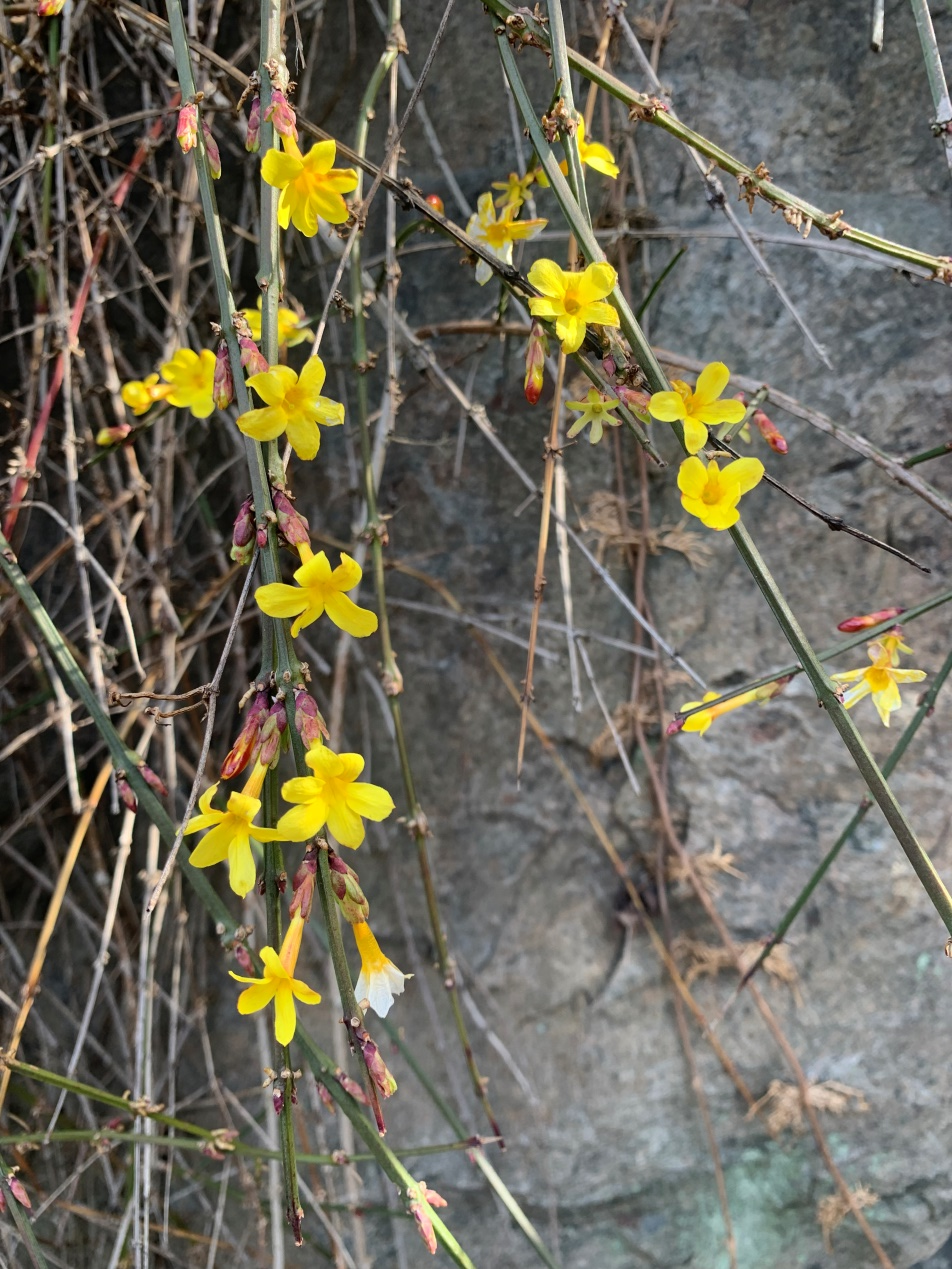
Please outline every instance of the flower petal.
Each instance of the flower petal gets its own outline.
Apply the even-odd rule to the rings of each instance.
[[[276,828],[282,839],[291,842],[300,842],[308,840],[319,832],[324,825],[327,817],[327,805],[322,799],[316,798],[306,803],[291,808],[280,817]]]
[[[271,583],[255,589],[255,600],[262,612],[271,617],[282,618],[294,617],[302,613],[308,605],[309,597],[302,588],[282,583]]]
[[[284,432],[287,419],[285,411],[277,406],[269,406],[246,411],[238,416],[235,422],[242,433],[260,441],[274,440]]]
[[[339,593],[329,595],[325,601],[325,610],[328,616],[338,627],[354,637],[365,637],[374,633],[378,627],[378,619],[376,614],[358,606],[346,595]]]
[[[320,431],[316,422],[311,419],[292,418],[287,420],[286,429],[287,439],[297,457],[304,461],[314,460],[319,450],[321,441]]]
[[[229,883],[231,890],[242,898],[254,888],[257,877],[257,871],[247,832],[243,833],[234,833],[228,849]]]
[[[289,983],[281,983],[275,995],[275,1035],[279,1044],[285,1046],[289,1044],[293,1038],[296,1028],[296,1010],[293,991]]]
[[[293,995],[304,1004],[314,1005],[320,1003],[322,998],[319,993],[302,980],[298,979],[291,979],[291,986]]]
[[[250,1014],[266,1007],[274,997],[276,990],[276,985],[272,980],[266,979],[247,987],[239,996],[237,1002],[238,1012],[243,1015]]]
[[[651,397],[648,404],[648,411],[654,418],[660,421],[671,422],[682,420],[686,417],[686,410],[685,403],[681,395],[675,391],[655,392]]]
[[[698,453],[708,441],[708,431],[706,426],[691,415],[687,415],[683,421],[683,431],[685,447],[691,455]]]
[[[747,410],[742,402],[731,399],[721,401],[716,401],[710,404],[699,405],[696,400],[691,408],[691,414],[708,425],[723,423],[734,424],[741,422]]]
[[[539,259],[534,262],[527,275],[529,283],[545,296],[560,299],[564,296],[568,283],[567,275],[554,261],[547,259]],[[556,315],[543,313],[542,315]]]
[[[347,796],[347,806],[359,815],[374,821],[380,821],[388,817],[396,807],[390,793],[380,786],[365,782],[351,783]]]
[[[748,457],[734,460],[726,466],[721,476],[722,480],[728,480],[735,484],[741,496],[752,489],[762,480],[765,469],[763,464],[759,459]]]
[[[360,815],[349,807],[343,799],[336,799],[328,805],[327,826],[329,830],[340,844],[355,849],[363,842],[365,835],[365,828]]]
[[[694,393],[695,402],[700,406],[707,405],[715,401],[722,393],[727,386],[730,376],[729,368],[723,362],[713,362],[705,366],[698,378]]]
[[[589,265],[580,276],[577,288],[578,297],[580,302],[586,305],[603,300],[615,287],[617,280],[617,274],[614,268],[606,262],[596,262]]]
[[[304,169],[304,163],[299,159],[275,149],[269,149],[262,160],[261,174],[266,183],[275,188],[283,189],[300,176]]]
[[[685,495],[693,499],[700,499],[707,484],[707,468],[701,460],[695,457],[689,457],[680,465],[677,481],[679,490]]]

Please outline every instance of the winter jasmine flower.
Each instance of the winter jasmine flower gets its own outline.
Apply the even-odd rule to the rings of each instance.
[[[740,518],[736,508],[741,496],[756,486],[764,474],[763,464],[755,458],[743,458],[732,461],[721,471],[713,459],[706,466],[698,457],[689,457],[681,465],[678,476],[678,486],[681,491],[681,502],[684,509],[701,520],[708,527],[719,530],[728,528]]]
[[[724,363],[716,362],[707,365],[701,373],[694,391],[682,380],[672,379],[672,391],[653,393],[647,409],[655,419],[668,422],[680,421],[683,425],[685,447],[692,456],[703,448],[708,438],[707,427],[719,423],[738,424],[744,417],[745,405],[736,399],[718,400],[729,382],[729,371]]]
[[[247,977],[228,971],[235,981],[251,984],[238,997],[237,1007],[240,1014],[247,1015],[264,1008],[273,1000],[275,1005],[275,1036],[280,1045],[288,1045],[294,1036],[297,1021],[295,999],[310,1005],[320,1003],[322,996],[303,981],[293,977],[301,945],[304,923],[302,917],[296,913],[289,924],[279,953],[272,947],[262,948],[260,955],[265,970],[262,978]]]
[[[215,355],[211,350],[203,349],[198,355],[190,349],[182,348],[177,350],[169,361],[160,366],[161,375],[171,387],[165,398],[174,406],[188,408],[194,417],[201,419],[209,417],[214,411],[213,390],[216,360]]]
[[[898,646],[905,647],[898,642],[898,637],[894,636],[897,642],[886,647],[885,640],[870,643],[866,649],[872,666],[831,675],[833,682],[853,684],[842,694],[842,703],[848,709],[868,695],[872,695],[873,702],[885,727],[890,725],[890,714],[900,708],[902,703],[898,684],[920,682],[927,676],[923,670],[898,670]]]
[[[533,264],[528,274],[528,282],[542,294],[529,300],[529,308],[533,316],[554,320],[563,353],[569,354],[578,350],[585,337],[587,323],[614,327],[620,325],[617,311],[603,299],[613,290],[617,280],[616,271],[606,262],[591,263],[582,273],[566,273],[552,260],[540,259]]]
[[[295,453],[303,460],[314,459],[320,447],[320,426],[340,426],[344,420],[344,408],[342,404],[320,394],[327,374],[321,357],[313,356],[306,362],[299,375],[288,366],[276,365],[265,371],[249,376],[247,383],[265,403],[265,407],[248,411],[238,416],[237,425],[242,432],[260,441],[274,440],[285,431]]]
[[[412,976],[404,974],[384,955],[368,923],[364,921],[351,925],[361,960],[361,970],[354,990],[358,1002],[368,1001],[369,1005],[379,1017],[385,1017],[392,1006],[394,996],[404,993],[406,979]]]
[[[356,637],[365,637],[377,631],[378,620],[375,614],[356,605],[345,593],[355,588],[362,578],[362,569],[349,555],[341,553],[341,563],[332,570],[324,550],[315,555],[307,544],[301,543],[298,548],[302,564],[293,574],[296,585],[273,583],[257,588],[254,596],[259,607],[267,616],[283,618],[296,617],[291,629],[292,638],[326,612],[337,627]]]
[[[336,143],[333,139],[316,142],[304,156],[293,138],[283,137],[283,150],[269,149],[262,162],[262,177],[268,184],[283,191],[278,210],[279,224],[286,229],[291,222],[306,236],[315,236],[319,218],[334,224],[346,222],[349,212],[342,195],[357,189],[358,177],[354,169],[335,169],[333,165],[336,155]]]
[[[546,219],[516,220],[520,205],[511,203],[503,207],[498,219],[491,194],[487,192],[478,197],[477,212],[468,221],[466,233],[504,263],[512,266],[513,242],[527,240],[536,236],[548,223]],[[475,276],[478,283],[482,286],[491,279],[494,270],[486,260],[480,260],[476,267]]]
[[[297,777],[283,784],[282,797],[293,806],[278,821],[278,831],[285,840],[296,842],[307,840],[317,834],[324,825],[341,845],[356,848],[364,841],[365,833],[364,818],[382,822],[394,809],[393,799],[383,787],[357,780],[364,767],[364,759],[356,753],[336,754],[326,746],[315,745],[308,752],[305,760],[315,775],[308,777]]]
[[[204,868],[227,860],[229,868],[229,883],[233,892],[243,897],[255,886],[256,866],[250,843],[252,837],[258,842],[277,841],[280,835],[276,829],[257,826],[253,822],[261,808],[259,796],[267,767],[257,763],[242,792],[231,792],[225,812],[211,806],[219,784],[213,784],[199,799],[200,814],[190,819],[184,830],[184,836],[209,829],[191,854],[190,861],[195,867]]]
[[[618,398],[605,399],[594,386],[588,392],[584,401],[567,401],[567,406],[574,411],[581,411],[581,416],[572,424],[567,433],[568,438],[572,438],[579,434],[586,425],[591,424],[590,443],[597,444],[602,438],[604,426],[619,426],[621,421],[611,411],[620,404]]]

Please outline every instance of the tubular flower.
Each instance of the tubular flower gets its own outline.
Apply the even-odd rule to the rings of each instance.
[[[579,117],[576,135],[576,140],[581,164],[589,166],[595,171],[614,179],[619,176],[619,168],[611,151],[599,142],[586,142],[584,120]],[[538,184],[546,188],[549,183],[544,173],[540,171],[537,175]],[[568,167],[567,160],[563,160],[559,165],[563,175],[567,175]]]
[[[548,223],[546,219],[516,220],[519,208],[518,204],[511,203],[504,206],[498,220],[491,193],[487,192],[479,196],[477,213],[470,218],[465,232],[508,266],[512,264],[513,242],[534,238]],[[492,278],[493,271],[489,263],[481,259],[476,266],[475,279],[482,286]]]
[[[528,281],[542,294],[529,300],[530,313],[534,316],[554,320],[563,353],[568,354],[577,351],[585,337],[587,323],[614,327],[620,325],[617,311],[603,299],[613,290],[617,280],[616,270],[605,262],[592,263],[581,273],[566,273],[552,260],[540,259],[533,264],[528,274]]]
[[[277,308],[277,334],[279,347],[292,347],[310,338],[310,334],[306,327],[301,327],[299,315],[291,309],[281,307]],[[258,298],[256,309],[244,309],[239,311],[248,324],[252,339],[259,343],[262,337],[262,297]]]
[[[621,421],[612,412],[619,404],[619,398],[606,399],[593,387],[588,392],[584,401],[567,401],[567,406],[574,411],[581,411],[580,417],[572,424],[567,433],[568,438],[572,438],[579,434],[587,424],[591,423],[590,444],[596,444],[601,440],[604,426],[619,426]]]
[[[265,970],[262,978],[247,977],[228,971],[235,981],[251,984],[240,995],[237,1002],[238,1013],[248,1015],[264,1008],[273,1000],[275,1004],[275,1036],[280,1045],[287,1046],[294,1036],[297,1021],[295,999],[310,1005],[321,1003],[321,996],[303,981],[293,977],[301,945],[304,923],[300,914],[295,914],[290,921],[279,953],[272,947],[262,948],[260,955]]]
[[[277,828],[284,839],[292,842],[304,841],[314,836],[325,824],[340,844],[356,849],[365,838],[364,818],[382,822],[394,809],[394,803],[389,793],[382,787],[356,780],[364,768],[364,759],[356,753],[336,754],[325,746],[315,745],[305,756],[314,776],[293,778],[282,786],[282,797],[293,806],[280,818]]]
[[[382,952],[368,923],[364,921],[351,925],[361,958],[361,971],[354,991],[358,1002],[365,1000],[379,1017],[385,1017],[394,1003],[394,996],[404,993],[406,980],[413,975],[403,974]]]
[[[696,454],[704,445],[708,439],[707,427],[718,423],[739,424],[745,413],[744,403],[735,399],[718,400],[729,382],[729,371],[724,363],[716,362],[707,365],[701,373],[694,391],[682,380],[672,379],[673,391],[659,392],[652,395],[648,408],[654,418],[667,422],[681,421],[683,425],[685,446],[690,454]]]
[[[687,702],[680,707],[679,715],[689,710],[698,710],[682,721],[678,725],[669,727],[668,732],[682,730],[703,735],[717,718],[724,714],[753,702],[764,703],[780,694],[790,681],[790,676],[785,676],[773,682],[737,695],[713,705],[708,709],[697,709],[711,701],[718,701],[719,694],[715,692],[707,692],[701,701]]]
[[[893,667],[897,667],[900,663],[900,653],[911,654],[913,650],[903,641],[901,627],[897,626],[888,633],[881,636],[877,641],[890,656],[890,662]]]
[[[126,406],[130,408],[135,416],[140,416],[147,412],[155,402],[166,399],[174,390],[171,384],[159,384],[159,374],[155,373],[150,375],[144,381],[130,381],[122,385],[120,395]]]
[[[292,638],[326,612],[333,623],[353,637],[366,637],[376,631],[378,623],[377,615],[359,607],[345,594],[358,585],[362,577],[362,569],[349,555],[341,553],[341,563],[333,571],[324,550],[314,555],[307,544],[302,543],[298,548],[302,564],[293,574],[297,586],[280,583],[271,583],[256,589],[255,597],[259,607],[267,616],[282,618],[296,617],[291,629]]]
[[[842,693],[842,704],[848,709],[870,693],[884,727],[889,725],[890,714],[900,708],[902,703],[898,685],[902,683],[920,682],[927,676],[922,670],[904,670],[896,668],[898,653],[895,647],[884,646],[884,640],[870,643],[867,648],[868,655],[872,663],[870,667],[831,675],[833,682],[853,684]]]
[[[276,841],[280,835],[277,829],[259,827],[253,823],[261,807],[259,796],[267,767],[257,763],[242,792],[230,793],[226,811],[215,810],[211,804],[218,787],[217,783],[206,790],[199,802],[200,814],[190,819],[184,830],[184,836],[210,828],[189,858],[194,867],[204,868],[227,860],[229,868],[229,883],[232,890],[242,898],[255,886],[256,867],[250,844],[252,836],[257,842]]]
[[[756,486],[764,475],[764,466],[759,460],[752,458],[735,459],[721,471],[713,459],[706,466],[698,457],[689,457],[681,465],[678,476],[678,486],[681,491],[681,502],[684,509],[701,520],[708,527],[718,530],[727,529],[739,519],[737,505],[742,495]]]
[[[319,218],[334,224],[346,222],[349,213],[342,195],[357,189],[358,177],[355,169],[335,169],[333,165],[336,155],[336,141],[330,140],[316,142],[304,156],[293,138],[283,137],[284,151],[269,149],[262,162],[262,177],[269,185],[282,191],[278,212],[279,224],[286,229],[291,222],[305,236],[315,236]]]
[[[249,377],[247,383],[266,404],[264,408],[250,410],[238,416],[237,423],[239,430],[259,441],[273,440],[285,431],[295,453],[303,460],[314,459],[320,447],[320,426],[334,426],[344,424],[344,408],[342,404],[321,395],[326,373],[323,361],[314,355],[306,362],[299,375],[290,367],[277,365]]]
[[[495,200],[496,206],[501,208],[511,205],[518,209],[527,200],[529,187],[535,182],[539,170],[533,168],[522,177],[511,171],[506,181],[492,183],[492,188],[503,191],[502,195]]]
[[[167,398],[171,405],[178,407],[187,407],[194,417],[201,419],[209,417],[215,410],[213,395],[216,360],[214,353],[206,348],[197,354],[190,349],[183,348],[176,351],[171,359],[160,366],[162,377],[171,385]]]

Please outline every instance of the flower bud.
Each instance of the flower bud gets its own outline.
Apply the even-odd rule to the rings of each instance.
[[[318,1095],[325,1108],[332,1114],[336,1114],[336,1105],[332,1096],[327,1088],[322,1082],[318,1081],[317,1086]]]
[[[240,943],[235,945],[234,950],[235,957],[240,969],[245,975],[254,976],[254,966],[249,952],[245,945]]]
[[[427,1204],[431,1207],[447,1207],[446,1200],[436,1192],[428,1188],[423,1181],[408,1187],[407,1195],[409,1202],[409,1209],[417,1225],[418,1232],[431,1254],[436,1254],[437,1242]]]
[[[329,732],[314,698],[303,687],[295,690],[295,724],[306,748],[310,749],[313,745],[322,743],[329,738]]]
[[[618,386],[615,390],[616,395],[628,409],[644,422],[650,422],[650,416],[648,410],[648,404],[650,400],[650,395],[642,391],[625,386]]]
[[[293,896],[289,906],[290,916],[299,913],[305,922],[309,919],[315,889],[317,869],[317,852],[316,848],[311,848],[305,854],[301,864],[292,878],[292,886]]]
[[[397,1082],[387,1067],[377,1046],[367,1031],[361,1026],[352,1027],[351,1033],[359,1046],[370,1077],[381,1096],[386,1099],[393,1095],[397,1090]]]
[[[183,153],[188,153],[197,145],[198,106],[193,102],[185,104],[179,111],[176,128],[176,137]]]
[[[30,1210],[32,1204],[25,1188],[13,1171],[5,1178],[12,1194],[19,1204]]]
[[[331,884],[334,894],[344,916],[352,925],[368,921],[370,908],[359,883],[358,875],[332,848],[328,848],[328,861],[330,870]]]
[[[232,545],[230,551],[230,558],[240,564],[247,565],[253,556],[256,533],[256,523],[253,499],[249,496],[242,504],[236,517],[233,528]]]
[[[202,120],[202,130],[208,164],[213,179],[219,179],[222,171],[220,153],[219,148],[208,125]]]
[[[270,694],[263,690],[257,690],[248,708],[240,731],[232,748],[222,764],[221,779],[230,780],[243,771],[257,751],[262,727],[268,715],[271,704]]]
[[[37,7],[37,15],[40,17],[50,17],[58,15],[63,9],[65,4],[65,0],[39,0]]]
[[[252,338],[239,334],[238,340],[242,367],[251,375],[266,372],[269,368],[269,364]]]
[[[753,694],[754,700],[760,703],[764,703],[781,694],[789,683],[792,681],[793,675],[786,675],[774,680],[756,689]]]
[[[335,1077],[343,1089],[348,1093],[357,1101],[362,1104],[367,1105],[369,1101],[359,1083],[346,1074],[342,1069],[339,1068],[335,1073]]]
[[[666,728],[665,732],[666,738],[677,734],[683,729],[685,720],[679,717],[674,717],[669,723]]]
[[[310,545],[310,538],[308,521],[295,508],[287,492],[280,488],[272,488],[273,507],[276,513],[279,538],[283,543],[293,548],[301,544]]]
[[[906,611],[901,607],[893,607],[864,615],[851,617],[837,624],[837,630],[846,633],[851,633],[872,627],[884,621],[891,620]]]
[[[432,193],[426,196],[425,201],[430,206],[441,216],[445,216],[445,207],[442,198],[436,194]]]
[[[548,352],[548,342],[544,331],[540,323],[533,321],[526,349],[526,370],[524,382],[524,391],[526,399],[532,405],[537,403],[541,395],[544,378],[545,358]]]
[[[106,447],[120,444],[131,434],[132,428],[130,424],[123,423],[110,427],[102,428],[97,432],[95,440],[97,446]]]
[[[277,89],[272,89],[270,103],[264,117],[266,121],[271,122],[274,129],[281,137],[298,140],[295,115],[284,93]]]
[[[216,408],[224,409],[231,404],[235,397],[234,380],[227,345],[223,339],[219,344],[217,349],[213,382],[213,398]]]
[[[280,1085],[276,1085],[272,1091],[272,1100],[274,1109],[276,1114],[279,1115],[283,1112],[285,1102],[283,1089]]]
[[[252,99],[249,115],[247,133],[245,143],[246,152],[255,153],[260,149],[260,126],[261,122],[260,103],[260,97],[256,92]]]
[[[259,548],[263,550],[267,546],[268,538],[268,534],[267,527],[263,524],[259,524],[256,529],[256,541]]]
[[[760,432],[763,438],[774,452],[785,455],[788,451],[787,441],[769,417],[762,410],[758,409],[753,412],[753,422]]]
[[[165,784],[162,780],[146,762],[143,761],[138,764],[138,770],[140,775],[147,784],[151,788],[161,796],[168,797],[168,790]]]
[[[283,700],[278,700],[271,707],[261,727],[259,746],[255,757],[262,766],[272,767],[276,762],[282,748],[282,739],[287,726],[287,716]]]
[[[137,812],[138,806],[136,797],[128,782],[125,771],[118,771],[116,774],[116,786],[119,797],[126,809],[134,814]]]

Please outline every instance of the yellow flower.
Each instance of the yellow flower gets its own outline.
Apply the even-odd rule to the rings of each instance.
[[[361,971],[354,991],[358,1002],[367,1001],[378,1017],[385,1017],[392,1006],[394,996],[404,993],[406,980],[413,976],[404,974],[382,952],[368,923],[361,922],[351,925],[361,959]]]
[[[337,143],[333,140],[317,141],[304,156],[293,139],[286,136],[283,140],[284,151],[269,149],[262,162],[261,175],[270,186],[283,190],[278,211],[279,224],[286,229],[290,221],[305,236],[315,236],[319,218],[334,224],[346,222],[349,212],[342,195],[357,188],[358,178],[355,169],[333,169]]]
[[[280,307],[277,310],[278,347],[292,347],[310,338],[310,333],[306,327],[302,326],[300,316],[291,309]],[[250,329],[252,339],[259,343],[262,336],[262,300],[259,296],[256,309],[244,309],[239,312],[246,320]]]
[[[247,383],[266,404],[264,408],[252,409],[238,416],[237,425],[242,432],[260,441],[272,440],[285,432],[295,453],[303,460],[313,459],[319,450],[321,438],[319,426],[338,426],[344,422],[344,408],[342,404],[320,394],[327,374],[321,357],[313,356],[306,362],[299,375],[288,366],[278,365],[249,377]]]
[[[586,141],[584,120],[579,117],[576,138],[581,164],[613,179],[617,179],[620,171],[612,153],[607,147],[599,143]],[[537,174],[537,182],[544,187],[548,187],[549,181],[541,170]],[[567,160],[563,160],[559,165],[563,175],[567,175],[568,165]]]
[[[290,630],[293,638],[300,630],[318,619],[325,611],[333,623],[353,637],[365,637],[375,632],[378,625],[377,615],[359,607],[344,593],[359,585],[363,571],[354,559],[342,552],[340,564],[332,571],[325,551],[314,555],[306,543],[301,543],[298,548],[302,563],[293,575],[297,586],[280,583],[271,583],[256,589],[255,597],[259,607],[267,616],[281,618],[296,618]]]
[[[673,391],[653,393],[647,409],[655,419],[668,422],[681,421],[684,429],[684,442],[689,454],[696,454],[708,440],[707,426],[721,423],[739,423],[746,412],[742,402],[731,399],[722,401],[718,399],[729,382],[729,370],[723,363],[715,362],[707,365],[701,373],[693,391],[681,380],[672,380]]]
[[[202,868],[228,860],[230,888],[242,898],[255,886],[256,866],[250,843],[252,837],[259,842],[279,840],[279,832],[275,829],[260,827],[253,823],[261,807],[259,796],[266,768],[258,762],[242,792],[231,792],[225,811],[215,810],[211,804],[218,787],[216,782],[199,799],[200,814],[190,819],[184,830],[184,836],[210,828],[189,858],[193,866]]]
[[[563,353],[567,354],[577,351],[585,337],[587,324],[619,326],[617,311],[603,299],[614,289],[617,279],[616,271],[606,262],[591,263],[582,273],[566,273],[553,261],[541,258],[533,264],[528,274],[529,283],[542,294],[529,299],[529,308],[533,316],[554,320]]]
[[[295,913],[288,927],[279,953],[272,947],[262,948],[260,955],[264,968],[264,975],[261,979],[239,975],[229,970],[231,977],[237,981],[250,984],[240,995],[237,1002],[238,1013],[247,1015],[264,1008],[273,1000],[275,1004],[275,1035],[279,1044],[285,1046],[290,1043],[295,1033],[297,1021],[295,999],[311,1005],[320,1003],[322,997],[302,980],[293,977],[301,945],[304,923],[299,913]]]
[[[516,204],[505,205],[498,220],[491,193],[487,192],[479,196],[477,213],[470,218],[466,230],[467,234],[507,265],[512,266],[513,242],[534,238],[548,222],[544,219],[524,220],[514,220],[520,206]],[[492,278],[493,271],[489,263],[481,259],[477,264],[475,276],[477,282],[482,286]]]
[[[896,626],[892,631],[880,636],[878,641],[885,650],[889,653],[891,665],[895,667],[900,664],[900,652],[909,654],[913,651],[903,640],[900,627]]]
[[[567,401],[567,406],[574,411],[582,411],[581,415],[568,430],[567,435],[570,439],[579,434],[586,425],[591,423],[590,444],[596,444],[601,440],[604,426],[619,426],[621,421],[612,412],[619,404],[619,399],[605,399],[596,388],[592,387],[588,392],[585,401]]]
[[[511,171],[506,181],[492,183],[492,188],[504,191],[501,197],[497,198],[495,202],[497,207],[504,207],[511,205],[518,209],[527,200],[529,187],[536,179],[539,169],[534,169],[529,171],[522,177]]]
[[[362,817],[381,822],[394,810],[394,801],[383,787],[357,780],[364,767],[364,759],[357,753],[336,754],[325,746],[315,745],[307,753],[306,760],[314,776],[293,778],[282,786],[282,797],[293,806],[280,818],[277,828],[285,840],[294,842],[305,841],[316,835],[325,824],[339,843],[355,849],[364,841],[365,829]]]
[[[872,663],[870,667],[831,675],[833,682],[854,684],[842,694],[842,701],[847,710],[870,693],[883,724],[888,727],[890,714],[900,708],[902,703],[898,685],[902,683],[920,682],[927,676],[922,670],[903,670],[895,668],[898,663],[898,648],[892,644],[885,646],[885,639],[880,642],[873,642],[868,645],[867,652]]]
[[[194,417],[201,419],[209,417],[214,411],[213,387],[216,359],[214,353],[205,348],[197,355],[192,349],[177,349],[170,361],[160,366],[162,377],[172,386],[166,397],[172,406],[187,407]]]
[[[715,692],[706,693],[701,701],[685,702],[677,713],[682,714],[690,710],[697,710],[682,721],[676,721],[669,726],[667,735],[673,734],[677,731],[682,730],[704,735],[715,719],[728,712],[753,702],[764,703],[780,694],[791,680],[789,675],[762,686],[737,695],[713,705],[708,709],[697,708],[712,701],[718,701],[719,694]]]
[[[143,381],[130,381],[122,385],[120,394],[123,401],[132,411],[135,416],[140,416],[147,412],[155,402],[166,399],[174,389],[170,384],[159,384],[159,375],[155,373],[150,375]]]
[[[689,457],[681,465],[678,476],[678,486],[681,491],[681,502],[684,509],[701,520],[708,527],[719,530],[728,528],[740,518],[736,508],[741,496],[756,486],[764,475],[764,466],[758,459],[744,458],[733,460],[721,471],[713,459],[706,466],[698,457]]]

